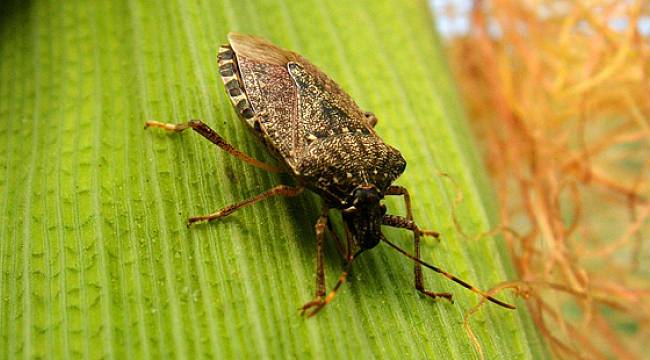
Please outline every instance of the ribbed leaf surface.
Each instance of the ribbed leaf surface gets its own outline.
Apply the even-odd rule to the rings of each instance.
[[[455,210],[463,231],[473,235],[489,230],[494,213],[484,172],[480,167],[426,4],[422,1],[259,0],[180,1],[41,1],[1,6],[0,46],[0,358],[150,358],[169,357],[258,358],[474,358],[478,356],[463,328],[463,314],[479,301],[475,295],[437,275],[426,272],[426,283],[432,290],[454,292],[456,303],[436,302],[418,295],[413,286],[412,263],[384,245],[360,257],[349,280],[332,304],[314,319],[301,319],[296,309],[314,296],[315,250],[313,225],[319,211],[319,198],[309,194],[294,200],[278,198],[247,208],[220,222],[186,229],[185,218],[210,212],[291,179],[285,175],[268,174],[237,161],[193,133],[171,134],[143,129],[144,120],[180,122],[190,118],[201,118],[242,150],[268,162],[272,159],[238,121],[223,91],[216,67],[216,51],[231,30],[260,35],[306,56],[345,87],[361,106],[378,114],[380,135],[403,152],[409,167],[398,183],[411,189],[418,223],[441,232],[444,240],[424,242],[424,260],[435,263],[484,289],[514,276],[495,238],[473,240],[461,236],[453,224],[451,207],[458,190],[465,199]],[[470,322],[487,358],[533,358],[542,356],[542,346],[523,305],[515,312],[487,304]],[[342,268],[333,245],[327,251],[328,286],[332,285]],[[411,238],[406,232],[387,230],[386,235],[409,250]],[[404,214],[402,202],[392,198],[388,203],[390,212]],[[448,173],[458,185],[457,189],[438,172]]]

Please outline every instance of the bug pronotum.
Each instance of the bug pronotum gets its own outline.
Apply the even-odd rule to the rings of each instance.
[[[332,300],[340,286],[344,283],[354,261],[359,255],[382,242],[414,261],[415,288],[421,293],[432,298],[440,297],[452,300],[451,293],[437,293],[425,289],[421,267],[429,268],[494,303],[510,309],[515,307],[491,296],[451,274],[420,259],[420,236],[439,236],[436,232],[419,229],[413,219],[410,195],[406,188],[392,184],[404,171],[406,162],[398,150],[383,142],[374,129],[378,119],[371,113],[363,111],[335,82],[300,55],[280,48],[261,38],[231,32],[228,36],[229,43],[221,46],[218,55],[219,72],[228,95],[238,115],[247,126],[279,161],[279,166],[264,163],[238,150],[203,122],[195,120],[180,124],[171,124],[149,121],[144,125],[177,132],[190,128],[233,156],[251,165],[267,171],[289,173],[295,181],[296,185],[278,185],[256,196],[228,206],[211,214],[189,218],[188,223],[221,219],[241,208],[274,196],[296,197],[306,189],[315,192],[323,199],[323,206],[315,225],[316,243],[316,297],[302,306],[302,313],[312,317]],[[346,236],[346,251],[335,232],[331,231],[346,264],[334,287],[327,293],[325,285],[324,262],[324,234],[329,227],[328,214],[333,209],[341,210]],[[390,241],[382,234],[381,225],[409,230],[413,233],[414,255],[410,254]],[[405,202],[406,216],[388,215],[382,200],[385,196],[401,196]]]

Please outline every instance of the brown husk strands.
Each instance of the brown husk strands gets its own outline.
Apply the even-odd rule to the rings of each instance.
[[[476,1],[469,15],[471,23],[469,33],[448,39],[448,52],[475,130],[483,146],[486,160],[498,194],[501,224],[496,230],[506,239],[520,279],[492,289],[512,288],[525,298],[535,322],[557,358],[641,358],[650,338],[650,245],[647,240],[650,233],[650,37],[650,3],[638,1],[490,1]]]

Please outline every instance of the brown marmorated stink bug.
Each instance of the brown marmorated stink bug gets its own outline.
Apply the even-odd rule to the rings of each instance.
[[[374,129],[378,119],[371,113],[363,111],[335,82],[300,55],[280,48],[261,38],[231,32],[228,36],[229,43],[220,47],[218,55],[219,71],[227,93],[239,116],[280,162],[280,166],[266,164],[236,149],[203,122],[195,120],[180,124],[169,124],[152,121],[146,122],[146,127],[156,127],[176,132],[191,128],[233,156],[253,166],[272,172],[289,172],[297,182],[295,186],[279,185],[254,197],[228,206],[212,214],[190,218],[187,225],[200,221],[212,221],[226,216],[241,208],[273,196],[295,197],[307,189],[321,196],[324,202],[322,211],[315,225],[316,241],[316,298],[302,306],[302,313],[313,316],[333,299],[339,287],[344,283],[354,261],[361,253],[376,246],[382,241],[414,261],[415,287],[419,292],[432,298],[442,297],[452,301],[451,293],[437,293],[425,290],[421,266],[429,268],[494,303],[514,310],[513,305],[502,302],[449,273],[420,260],[420,237],[425,235],[438,237],[437,233],[420,229],[413,220],[410,197],[406,188],[392,184],[404,171],[406,162],[398,150],[383,142]],[[346,251],[335,233],[331,232],[346,263],[344,270],[330,292],[326,293],[324,269],[324,233],[329,224],[328,213],[332,208],[342,211],[347,242]],[[381,225],[410,230],[414,236],[414,255],[409,254],[385,238],[381,230]],[[386,207],[381,202],[386,195],[402,196],[406,207],[407,217],[386,214]]]

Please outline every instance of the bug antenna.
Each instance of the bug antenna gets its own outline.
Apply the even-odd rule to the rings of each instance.
[[[469,284],[463,280],[433,265],[427,263],[408,253],[387,239],[382,234],[381,239],[391,247],[405,256],[417,263],[436,272],[441,274],[451,280],[457,283],[475,293],[481,296],[489,301],[506,308],[511,309],[516,309],[515,306],[501,301],[487,294],[481,290]]]

